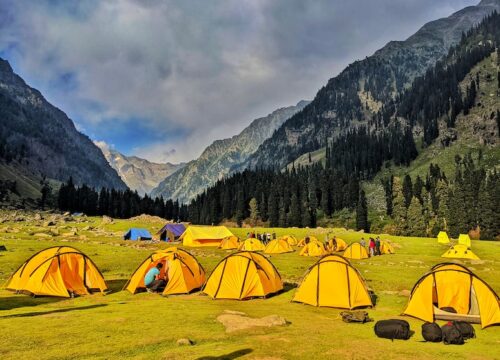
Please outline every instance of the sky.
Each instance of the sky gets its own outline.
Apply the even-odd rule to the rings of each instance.
[[[303,99],[311,100],[322,86],[351,62],[368,56],[391,40],[404,40],[428,21],[447,16],[463,7],[477,4],[480,0],[233,0],[148,0],[86,0],[0,0],[0,54],[29,85],[40,90],[47,100],[67,113],[78,129],[96,141],[101,141],[127,155],[135,155],[157,162],[181,162],[196,158],[212,141],[233,136],[246,127],[253,119],[264,116],[281,107],[292,105]]]

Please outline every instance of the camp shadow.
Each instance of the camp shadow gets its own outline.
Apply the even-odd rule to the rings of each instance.
[[[29,307],[47,304],[54,303],[63,300],[62,298],[51,297],[35,298],[30,296],[22,295],[17,296],[0,297],[0,310],[10,310],[18,308],[25,307],[29,306]]]
[[[0,319],[12,318],[31,317],[50,314],[63,313],[73,311],[79,311],[93,309],[103,307],[108,305],[106,304],[98,304],[94,305],[84,306],[78,307],[74,307],[54,310],[35,312],[31,312],[19,314],[15,314],[3,316],[0,316]]]
[[[231,353],[219,356],[203,356],[196,359],[197,360],[229,360],[236,359],[245,355],[249,354],[254,350],[247,348],[246,349],[242,349],[232,352]]]
[[[299,284],[286,282],[283,284],[283,288],[280,294],[286,293],[295,289],[299,286],[297,285]]]
[[[106,280],[106,283],[108,287],[107,293],[109,294],[119,292],[125,289],[124,288],[124,287],[128,280],[126,279],[117,279],[113,280]]]

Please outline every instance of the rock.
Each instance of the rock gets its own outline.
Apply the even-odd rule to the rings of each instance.
[[[43,217],[38,213],[37,212],[34,216],[34,220],[35,220],[39,221],[43,219]]]
[[[21,222],[25,221],[25,217],[21,216],[16,216],[14,219],[15,222]]]
[[[91,227],[90,226],[86,226],[81,229],[83,231],[87,231],[91,230]]]
[[[77,234],[76,232],[72,231],[68,232],[62,234],[63,237],[76,236]]]
[[[179,346],[190,346],[194,345],[194,342],[191,340],[187,338],[181,338],[176,341],[176,344]]]
[[[70,216],[70,212],[67,212],[63,213],[63,215],[64,217],[69,216]]]
[[[58,236],[60,234],[58,229],[51,229],[49,232],[54,236]]]
[[[36,233],[32,236],[43,238],[53,237],[52,236],[52,235],[45,233]]]
[[[88,238],[84,235],[80,235],[79,238],[81,240],[85,240]]]
[[[282,326],[287,324],[286,320],[282,317],[277,315],[271,315],[260,318],[252,318],[245,315],[227,313],[226,311],[217,317],[217,321],[221,323],[225,326],[227,334],[228,333],[236,331],[243,330],[255,327],[263,327]]]
[[[55,224],[55,222],[51,220],[47,221],[46,220],[43,224],[43,228],[44,227],[54,226]]]
[[[411,293],[410,291],[405,289],[406,290],[402,290],[397,294],[400,296],[408,297],[412,294]]]
[[[113,219],[111,217],[104,215],[103,215],[101,224],[109,224],[113,223]]]

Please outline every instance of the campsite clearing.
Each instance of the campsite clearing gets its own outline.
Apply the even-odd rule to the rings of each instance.
[[[415,334],[407,342],[378,339],[373,332],[373,324],[345,324],[339,317],[340,309],[324,308],[291,302],[297,285],[306,271],[319,258],[299,256],[300,248],[294,247],[295,253],[264,254],[275,266],[285,282],[284,291],[270,298],[243,301],[231,300],[214,300],[199,293],[165,297],[147,293],[132,294],[121,290],[131,275],[151,252],[172,246],[166,243],[154,244],[147,242],[122,240],[123,232],[132,227],[146,228],[153,234],[165,224],[118,220],[104,224],[101,218],[86,218],[83,222],[69,221],[59,227],[75,228],[76,234],[72,236],[54,235],[55,231],[29,222],[6,222],[0,225],[0,245],[5,245],[7,251],[0,252],[0,283],[4,284],[10,275],[34,253],[50,246],[73,246],[92,258],[103,274],[111,291],[106,297],[98,294],[70,299],[44,297],[34,298],[0,289],[0,325],[3,335],[0,339],[0,359],[64,359],[68,358],[91,359],[127,358],[144,359],[207,359],[220,357],[244,359],[310,359],[333,358],[366,359],[418,359],[423,358],[500,359],[500,327],[495,326],[482,330],[479,325],[474,325],[477,337],[460,346],[447,346],[422,342],[420,330],[422,321],[408,317],[399,317],[408,302],[407,295],[417,281],[435,264],[449,260],[464,264],[496,291],[500,291],[500,242],[472,241],[472,247],[481,260],[440,258],[449,246],[440,244],[435,239],[386,236],[380,238],[391,240],[396,253],[362,260],[349,260],[377,296],[375,309],[367,309],[374,320],[401,318],[408,320]],[[242,312],[254,319],[274,315],[287,319],[286,326],[258,327],[228,333],[217,318],[227,310]],[[192,247],[187,249],[202,264],[208,276],[222,259],[233,251],[207,247]],[[278,237],[289,234],[299,239],[311,234],[323,242],[327,229],[321,229],[254,229],[258,233],[275,231]],[[328,229],[349,244],[369,235],[342,229]],[[230,229],[237,237],[244,238],[249,229]],[[190,346],[177,346],[179,339],[189,339],[195,343]],[[34,237],[34,233],[47,233],[48,237]]]

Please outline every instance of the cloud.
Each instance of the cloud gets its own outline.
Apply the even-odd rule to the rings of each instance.
[[[403,40],[427,21],[444,16],[475,2],[464,0],[340,1],[266,0],[158,1],[122,0],[98,1],[50,1],[0,0],[0,54],[13,62],[16,71],[74,119],[81,129],[87,129],[92,137],[110,141],[109,129],[114,125],[135,119],[167,140],[152,139],[151,143],[136,145],[117,144],[119,151],[145,154],[152,160],[170,158],[176,161],[184,161],[196,156],[214,140],[231,136],[243,129],[253,119],[264,115],[279,107],[294,104],[299,100],[313,98],[317,90],[349,63],[370,54],[390,40]],[[172,132],[183,134],[182,139],[167,137]],[[135,137],[142,135],[131,130],[128,136]],[[177,149],[172,153],[163,149]]]

